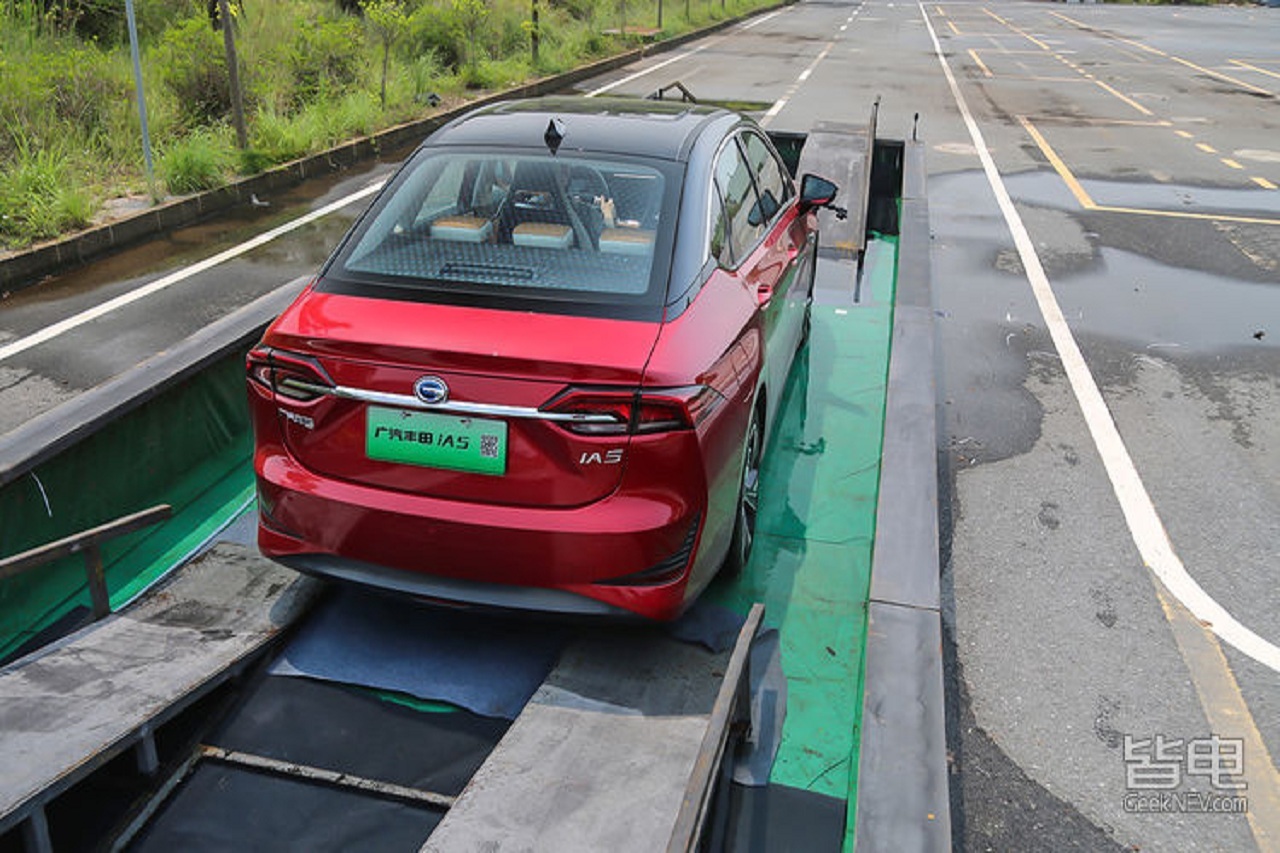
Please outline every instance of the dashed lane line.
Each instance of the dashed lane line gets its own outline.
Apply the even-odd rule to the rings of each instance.
[[[761,119],[759,123],[762,127],[767,127],[795,94],[816,68],[827,56],[835,46],[835,41],[826,43],[823,49],[780,98],[775,102]]]
[[[1230,83],[1251,92],[1266,95],[1275,95],[1275,92],[1203,66],[1138,41],[1124,37],[1114,33],[1107,33],[1110,37],[1144,51],[1178,63],[1198,72]],[[1094,27],[1063,14],[1056,12],[1048,13],[1080,29],[1091,32],[1098,32]]]
[[[990,78],[994,76],[991,71],[979,56],[977,50],[971,48],[968,52],[973,60],[981,70],[986,78]]]
[[[693,49],[685,51],[653,65],[630,74],[586,93],[584,97],[593,97],[603,94],[632,81],[695,55],[716,45],[728,38],[733,34],[747,31],[783,13],[786,9],[781,9],[762,16],[736,28],[730,33],[714,38]]]
[[[1261,74],[1273,77],[1280,78],[1280,73],[1270,70],[1262,68],[1258,66],[1235,59],[1231,59],[1230,62],[1235,65]]]
[[[1062,159],[1030,120],[1024,116],[1016,116],[1019,122],[1063,181],[1082,208],[1094,211],[1163,218],[1217,222],[1228,222],[1280,226],[1280,219],[1237,215],[1233,214],[1135,208],[1104,205],[1099,204],[1092,198]]]

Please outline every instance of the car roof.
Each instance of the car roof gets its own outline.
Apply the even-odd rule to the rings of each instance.
[[[680,161],[686,160],[695,141],[712,125],[733,126],[742,117],[724,108],[686,103],[627,98],[594,98],[561,96],[502,102],[473,111],[449,123],[433,133],[423,146],[495,146],[544,147],[544,137],[552,120],[558,120],[563,139],[560,150],[604,153],[618,153]]]

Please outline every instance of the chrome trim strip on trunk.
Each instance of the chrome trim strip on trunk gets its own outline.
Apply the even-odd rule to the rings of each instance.
[[[611,415],[596,413],[567,413],[547,412],[536,408],[452,401],[436,404],[427,404],[414,396],[346,387],[321,385],[306,382],[291,377],[282,381],[281,385],[315,394],[360,402],[426,411],[440,412],[461,415],[470,415],[520,419],[531,419],[562,423],[597,424],[617,424],[621,422]]]

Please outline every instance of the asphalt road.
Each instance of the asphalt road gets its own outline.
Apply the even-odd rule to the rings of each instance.
[[[1016,3],[805,2],[582,85],[581,91],[640,95],[678,79],[703,98],[737,100],[778,129],[806,130],[819,120],[863,121],[878,94],[881,135],[927,142],[943,434],[944,562],[955,838],[970,850],[1280,850],[1280,670],[1280,588],[1273,571],[1280,549],[1280,58],[1275,46],[1280,10],[1251,7],[1145,7]],[[0,432],[168,345],[255,294],[315,267],[361,205],[357,202],[326,219],[43,344],[0,359]],[[45,326],[358,189],[386,172],[381,164],[319,188],[307,187],[229,223],[212,223],[12,296],[0,305],[0,351]],[[1234,770],[1229,753],[1189,763],[1187,751],[1214,735],[1242,748],[1244,773],[1211,779],[1205,769]],[[1248,815],[1194,813],[1193,792],[1246,799]],[[1175,782],[1177,798],[1146,798],[1152,781]]]

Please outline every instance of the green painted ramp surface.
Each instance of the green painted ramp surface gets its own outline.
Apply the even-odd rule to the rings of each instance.
[[[710,600],[744,612],[753,601],[766,603],[766,623],[780,630],[783,669],[788,681],[787,710],[781,743],[770,781],[849,801],[845,848],[852,846],[867,605],[879,480],[896,265],[896,239],[879,239],[869,243],[857,303],[849,299],[813,305],[811,341],[796,358],[776,428],[766,453],[755,550],[746,571],[737,579],[718,578],[707,595]]]

